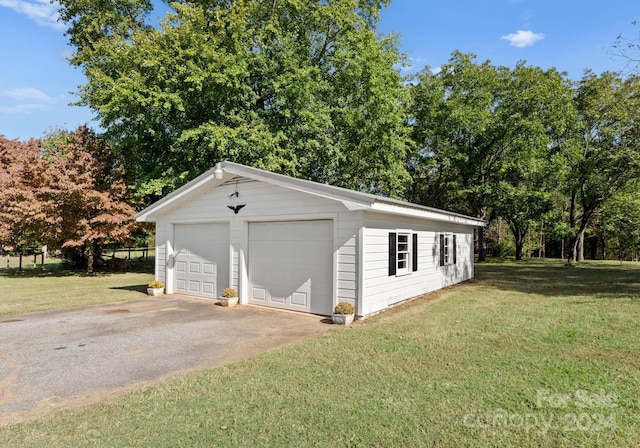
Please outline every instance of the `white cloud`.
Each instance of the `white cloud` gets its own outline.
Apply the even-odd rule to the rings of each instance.
[[[54,109],[52,106],[40,104],[21,104],[14,106],[0,106],[0,113],[7,114],[28,114],[32,112],[36,112],[49,111]]]
[[[0,97],[4,97],[12,99],[18,101],[32,101],[40,103],[52,104],[56,102],[56,99],[37,89],[28,87],[26,88],[18,88],[10,90],[6,90],[0,91]]]
[[[538,41],[544,38],[544,34],[540,33],[535,33],[529,30],[526,31],[522,30],[517,30],[516,33],[501,36],[501,39],[508,40],[513,47],[522,48],[534,45]]]
[[[52,3],[48,0],[0,0],[0,6],[8,8],[20,14],[26,15],[26,16],[40,25],[50,27],[57,30],[64,30],[65,28],[64,24],[58,22],[59,14],[59,5],[56,1]]]
[[[4,104],[0,104],[0,113],[5,114],[29,114],[33,112],[38,112],[54,110],[59,100],[50,96],[42,91],[34,88],[26,87],[24,88],[17,88],[9,90],[0,90],[0,99],[5,99]]]

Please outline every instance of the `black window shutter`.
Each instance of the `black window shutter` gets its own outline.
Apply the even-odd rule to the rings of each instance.
[[[396,244],[397,244],[396,239],[397,236],[395,232],[389,232],[389,254],[388,275],[391,276],[396,275],[397,264],[396,257],[396,253],[397,249]]]
[[[419,234],[416,233],[412,234],[412,271],[414,272],[418,270],[418,235]]]
[[[457,260],[457,248],[456,239],[456,235],[453,235],[453,264],[456,264]]]
[[[442,233],[439,238],[440,242],[439,246],[440,264],[439,262],[440,266],[444,266],[444,261],[445,250],[444,246],[445,242],[445,237]]]

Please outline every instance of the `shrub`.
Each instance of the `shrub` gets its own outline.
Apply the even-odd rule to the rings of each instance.
[[[335,310],[335,314],[347,315],[348,314],[353,314],[355,310],[353,305],[347,302],[341,302],[336,305]]]
[[[163,288],[163,283],[159,281],[155,280],[152,280],[148,285],[149,288],[153,288],[154,289],[159,288]]]
[[[510,241],[503,241],[499,243],[501,244],[496,244],[493,248],[493,257],[498,257],[515,256],[515,245]]]
[[[221,297],[226,298],[232,298],[237,297],[237,292],[232,288],[226,288],[222,291],[221,296]]]

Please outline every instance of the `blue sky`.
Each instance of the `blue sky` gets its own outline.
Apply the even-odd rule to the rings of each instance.
[[[611,54],[611,47],[619,33],[630,38],[637,37],[640,29],[631,25],[632,20],[640,20],[640,7],[635,1],[623,0],[594,1],[587,0],[451,0],[447,2],[427,0],[396,0],[383,13],[379,31],[400,33],[401,48],[408,56],[411,70],[418,71],[426,65],[436,68],[447,62],[453,50],[476,54],[481,62],[489,58],[495,65],[513,66],[520,60],[545,69],[553,67],[568,72],[571,78],[578,80],[587,67],[598,73],[609,70],[623,70],[626,64],[624,60]],[[0,133],[8,138],[26,140],[31,137],[38,138],[55,128],[73,129],[86,122],[95,127],[90,109],[68,105],[76,99],[72,93],[85,81],[81,71],[70,66],[66,60],[72,50],[67,44],[64,26],[57,22],[57,9],[46,0],[0,0]]]

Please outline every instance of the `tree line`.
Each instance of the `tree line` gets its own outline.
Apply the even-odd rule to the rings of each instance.
[[[94,137],[113,152],[114,168],[122,167],[121,179],[129,185],[121,199],[138,208],[156,200],[224,159],[289,175],[465,213],[509,228],[517,259],[538,239],[559,242],[567,259],[579,262],[593,240],[601,255],[638,247],[639,192],[637,179],[640,172],[638,76],[586,71],[577,82],[556,69],[545,70],[520,62],[514,67],[496,66],[473,55],[453,52],[450,61],[437,70],[426,67],[416,75],[402,76],[406,58],[398,49],[398,36],[380,34],[377,28],[382,8],[389,6],[390,0],[198,0],[166,4],[170,11],[157,25],[150,22],[153,6],[149,0],[121,0],[97,4],[83,0],[60,0],[61,18],[68,26],[67,36],[75,51],[69,62],[83,70],[88,82],[78,88],[78,103],[92,108],[105,133]],[[480,260],[486,258],[485,229],[479,229]]]

